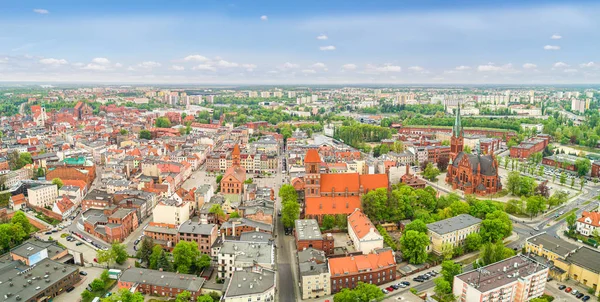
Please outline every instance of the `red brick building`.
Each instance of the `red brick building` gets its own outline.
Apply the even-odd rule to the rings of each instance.
[[[107,242],[121,242],[138,227],[138,218],[135,210],[119,208],[111,206],[102,210],[95,209],[91,209],[83,213],[84,229],[87,232]]]
[[[396,262],[392,250],[386,249],[379,252],[363,255],[334,258],[329,258],[329,270],[331,277],[331,294],[339,292],[344,288],[352,289],[356,287],[360,282],[378,285],[387,283],[396,280]]]
[[[571,171],[576,171],[575,163],[579,157],[567,154],[556,154],[542,158],[542,164],[553,167],[557,167]]]
[[[323,235],[320,230],[317,221],[314,219],[299,219],[295,221],[295,238],[297,250],[301,251],[308,248],[312,248],[324,251],[328,255],[333,254],[334,250],[334,240],[332,234],[327,234]]]
[[[82,157],[77,158],[67,158],[61,162],[57,164],[49,165],[47,170],[46,177],[47,180],[51,180],[55,178],[58,178],[62,180],[71,180],[75,181],[77,180],[84,181],[89,189],[96,176],[96,165]]]
[[[598,161],[594,161],[592,162],[591,173],[591,177],[600,177],[600,162]]]
[[[80,101],[75,105],[74,110],[74,115],[80,120],[84,119],[84,118],[92,115],[93,113],[93,108],[89,105]]]
[[[191,295],[191,301],[194,301],[203,294],[201,289],[204,283],[205,279],[189,274],[184,274],[172,272],[166,272],[158,270],[154,270],[139,268],[131,268],[124,271],[118,281],[118,288],[132,289],[135,285],[135,290],[143,294],[175,298],[180,293],[187,290]]]
[[[502,185],[498,173],[498,163],[493,154],[489,155],[474,155],[463,152],[464,142],[464,133],[461,125],[460,112],[460,106],[457,110],[455,122],[451,139],[451,147],[450,156],[452,161],[448,166],[446,178],[446,182],[451,185],[454,190],[458,189],[464,191],[465,194],[472,194],[483,195],[496,193],[502,189]]]
[[[258,130],[261,128],[265,128],[265,130],[268,126],[268,122],[264,121],[257,121],[255,122],[250,122],[246,123],[246,127],[250,128],[248,129]]]
[[[521,142],[518,146],[514,146],[510,148],[510,157],[515,158],[527,158],[534,153],[538,152],[542,152],[548,145],[550,140],[550,136],[540,136]]]

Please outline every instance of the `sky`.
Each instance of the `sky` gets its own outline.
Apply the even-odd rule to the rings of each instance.
[[[7,0],[0,3],[0,81],[125,83],[218,84],[246,85],[315,84],[600,84],[600,1],[477,0],[351,1],[326,0],[282,1],[151,0],[21,1]]]

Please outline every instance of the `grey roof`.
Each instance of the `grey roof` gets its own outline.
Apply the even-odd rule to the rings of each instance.
[[[269,265],[273,264],[273,258],[274,254],[273,245],[270,243],[253,242],[233,241],[224,241],[222,247],[220,251],[221,254],[231,254],[236,256],[234,261],[247,262],[252,262],[254,261],[259,264],[264,264]]]
[[[174,228],[172,228],[162,227],[149,225],[145,230],[147,232],[159,233],[166,234],[176,235],[178,232],[178,230]],[[153,240],[156,241],[156,240],[157,239]]]
[[[299,263],[299,267],[300,275],[303,276],[317,275],[327,273],[329,272],[327,263],[317,263],[314,261],[309,261],[311,262],[307,262]]]
[[[317,222],[315,219],[299,219],[295,221],[295,229],[298,240],[318,240],[322,239],[322,235]]]
[[[482,293],[498,288],[516,281],[519,278],[523,278],[549,268],[542,263],[536,261],[532,258],[531,258],[521,254],[492,264],[485,266],[479,270],[474,270],[455,276],[457,278],[468,284],[473,284],[475,289]],[[518,272],[517,276],[514,275]]]
[[[225,299],[232,297],[259,294],[266,292],[275,287],[275,272],[268,269],[257,267],[250,267],[238,271],[234,271],[226,290],[225,295]],[[271,296],[271,301],[274,299]]]
[[[587,269],[596,273],[600,273],[600,261],[598,261],[600,258],[600,252],[585,246],[583,246],[575,252],[566,258],[567,262],[576,264]]]
[[[428,224],[427,225],[428,230],[440,235],[446,234],[452,232],[474,225],[480,223],[481,219],[472,216],[468,214],[460,214],[460,215],[443,220]]]
[[[112,196],[110,195],[105,191],[94,189],[87,194],[84,199],[89,200],[110,200]]]
[[[202,195],[206,193],[211,190],[212,186],[208,184],[204,184],[197,188],[196,193],[202,194]]]
[[[212,234],[212,230],[214,229],[216,225],[214,224],[200,224],[199,222],[195,222],[191,220],[188,220],[180,225],[178,231],[180,233],[194,234],[205,235],[210,235]]]
[[[199,292],[205,280],[194,275],[169,272],[139,268],[131,268],[124,271],[120,278],[121,281],[165,287],[176,288],[186,290],[192,292]]]
[[[474,174],[478,174],[477,173],[478,166],[481,166],[481,174],[487,176],[492,176],[497,175],[497,171],[493,164],[494,160],[491,155],[478,155],[468,154],[464,152],[460,152],[453,161],[452,165],[457,168],[459,163],[465,155],[467,156]]]
[[[8,293],[12,294],[2,301],[10,302],[17,301],[17,295],[20,301],[35,301],[37,297],[44,293],[48,288],[56,285],[57,281],[61,280],[73,273],[77,274],[78,268],[60,263],[47,258],[45,258],[31,267],[28,266],[19,261],[7,261],[0,269],[0,292],[3,296]],[[29,268],[28,274],[31,274],[31,277],[23,277],[27,275],[19,273]],[[49,282],[44,281],[47,274]]]
[[[51,185],[42,185],[28,188],[28,190],[32,190],[33,191],[42,189],[53,186],[57,186],[53,184]]]
[[[31,239],[24,242],[20,245],[12,249],[11,248],[11,253],[18,255],[22,257],[27,258],[31,255],[35,254],[42,250],[47,249],[48,251],[48,257],[52,257],[52,256],[61,252],[66,249],[58,245],[53,241],[43,241],[35,239]]]
[[[109,216],[112,218],[123,218],[125,217],[132,212],[134,212],[135,211],[131,209],[121,208]]]
[[[232,228],[235,222],[235,226],[248,226],[252,227],[256,229],[271,231],[272,229],[272,225],[265,223],[245,218],[230,218],[228,221],[222,224],[221,229],[225,229]]]
[[[570,253],[578,249],[578,246],[562,239],[556,238],[544,232],[531,237],[527,239],[527,242],[534,245],[539,246],[541,245],[543,249],[550,251],[561,256],[566,257]]]
[[[271,234],[270,234],[263,232],[254,231],[250,232],[243,232],[240,236],[240,241],[255,242],[268,242],[273,239],[272,238]]]
[[[324,251],[315,249],[311,247],[309,248],[308,248],[298,252],[298,262],[300,263],[314,261],[319,262],[321,263],[326,261],[327,259]]]

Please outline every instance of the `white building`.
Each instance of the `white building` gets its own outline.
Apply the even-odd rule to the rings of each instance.
[[[266,269],[258,265],[257,265],[233,272],[225,291],[225,292],[222,298],[224,302],[237,302],[260,301],[274,301],[276,284],[276,275],[274,271],[269,269]]]
[[[178,200],[172,199],[167,199],[159,202],[156,206],[153,211],[153,221],[157,223],[165,223],[174,225],[178,225],[190,219],[190,205],[186,202],[182,202]]]
[[[273,269],[274,267],[274,248],[272,244],[267,242],[224,241],[217,258],[218,270],[218,278],[232,278],[234,272],[256,265],[266,268]]]
[[[29,204],[38,207],[52,207],[58,195],[58,189],[57,185],[54,184],[50,185],[44,185],[28,188],[28,194]]]
[[[348,233],[357,251],[361,251],[364,254],[369,254],[375,249],[383,248],[383,237],[377,230],[369,219],[360,209],[356,209],[353,213],[348,216]]]
[[[587,236],[591,236],[595,230],[600,229],[600,212],[590,212],[584,211],[581,216],[576,222],[576,231],[582,235]]]

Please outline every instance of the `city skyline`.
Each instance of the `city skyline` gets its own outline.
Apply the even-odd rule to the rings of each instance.
[[[573,1],[566,5],[556,1],[502,2],[488,1],[474,4],[469,1],[454,2],[450,5],[437,0],[426,4],[407,2],[353,3],[347,6],[336,0],[325,4],[312,1],[290,4],[263,0],[255,3],[210,1],[200,4],[184,1],[168,6],[155,2],[134,2],[118,6],[114,3],[92,4],[63,1],[56,3],[34,1],[27,4],[2,4],[0,25],[6,30],[0,37],[0,81],[30,82],[99,82],[248,85],[307,84],[516,84],[591,84],[600,82],[600,65],[595,47],[599,22],[594,18],[600,7],[590,1]]]

